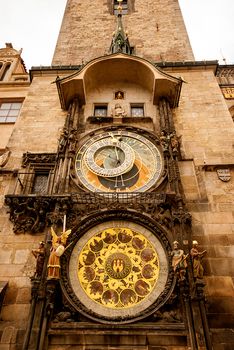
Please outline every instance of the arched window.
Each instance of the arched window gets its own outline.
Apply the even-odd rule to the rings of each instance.
[[[232,117],[234,123],[234,105],[230,107],[229,110],[230,113]]]
[[[3,81],[6,75],[10,68],[11,64],[12,63],[8,62],[4,65],[3,64],[2,71],[1,73],[0,71],[0,80]]]

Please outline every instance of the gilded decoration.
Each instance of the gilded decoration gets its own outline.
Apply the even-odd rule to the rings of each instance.
[[[222,88],[222,92],[225,98],[228,99],[234,99],[234,87],[225,87],[227,88]]]
[[[78,278],[85,293],[93,300],[103,306],[119,309],[133,306],[141,302],[150,295],[157,281],[160,269],[158,255],[152,244],[148,241],[144,235],[129,228],[123,227],[116,228],[110,227],[91,237],[80,253],[78,260],[78,266],[77,268]]]
[[[158,147],[159,141],[157,138],[151,141],[148,137],[142,135],[142,131],[134,132],[120,128],[122,129],[110,130],[106,132],[98,133],[88,139],[84,143],[79,149],[76,156],[75,163],[76,176],[78,181],[77,184],[83,186],[90,191],[101,193],[102,192],[119,192],[123,193],[134,192],[144,192],[151,188],[160,184],[164,177],[164,163],[160,147]]]
[[[109,221],[101,222],[90,228],[77,240],[71,251],[66,254],[68,261],[68,270],[62,272],[62,283],[67,290],[63,289],[68,298],[68,302],[86,315],[97,320],[107,320],[111,322],[120,321],[128,322],[142,317],[155,311],[158,306],[165,302],[171,287],[172,280],[169,276],[170,265],[167,252],[160,238],[149,229],[136,222],[116,218]],[[68,271],[69,279],[65,278]]]

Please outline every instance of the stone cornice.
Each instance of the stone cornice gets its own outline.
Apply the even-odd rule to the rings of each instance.
[[[213,60],[211,61],[185,61],[165,62],[167,61],[154,62],[153,65],[161,69],[173,68],[173,70],[181,70],[181,68],[186,69],[192,70],[201,69],[212,69],[216,72],[218,68],[232,68],[234,65],[224,65],[226,66],[219,65],[217,60]],[[57,65],[53,66],[33,66],[29,72],[31,81],[34,76],[42,75],[53,74],[52,75],[67,74],[69,75],[78,71],[81,70],[84,65]]]

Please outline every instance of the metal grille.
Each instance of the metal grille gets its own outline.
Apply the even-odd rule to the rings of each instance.
[[[46,194],[47,190],[48,176],[48,174],[36,174],[34,180],[33,188],[32,189],[32,193],[37,194]]]
[[[151,192],[147,193],[114,193],[100,192],[98,193],[73,193],[72,196],[73,201],[77,203],[85,203],[83,204],[89,203],[93,203],[93,204],[102,202],[103,203],[111,203],[116,202],[128,204],[129,203],[134,203],[143,204],[148,203],[157,204],[164,203],[167,195],[163,194],[155,193]]]

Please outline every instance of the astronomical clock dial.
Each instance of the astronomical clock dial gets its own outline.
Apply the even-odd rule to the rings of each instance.
[[[88,140],[80,149],[76,157],[75,166],[78,178],[85,187],[91,191],[98,192],[142,192],[146,191],[156,184],[162,174],[163,168],[163,163],[161,155],[156,145],[143,136],[137,134],[132,132],[124,131],[114,131],[97,135]]]
[[[136,223],[121,220],[104,222],[88,230],[84,236],[77,242],[72,251],[69,263],[69,274],[70,284],[74,294],[73,301],[79,300],[78,304],[83,304],[82,309],[95,314],[94,318],[106,318],[113,321],[124,319],[130,320],[139,317],[144,313],[155,311],[155,303],[165,293],[169,270],[167,256],[165,251],[159,239],[149,230]]]

